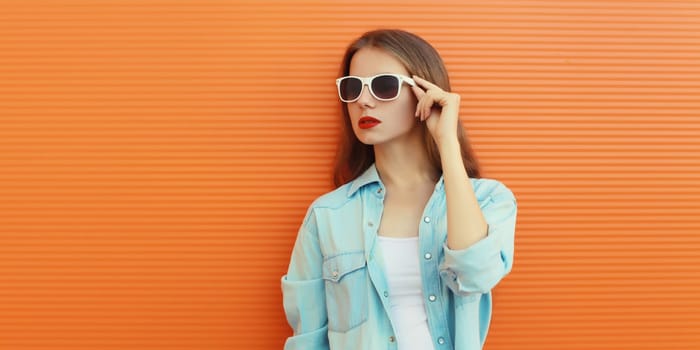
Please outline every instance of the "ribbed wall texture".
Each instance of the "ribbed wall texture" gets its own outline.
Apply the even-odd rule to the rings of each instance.
[[[309,203],[330,188],[330,174],[338,117],[334,81],[345,45],[362,32],[378,27],[402,27],[426,37],[444,55],[455,90],[462,95],[461,115],[487,175],[502,180],[515,191],[520,207],[514,271],[495,291],[495,313],[486,349],[700,349],[700,1],[389,1],[154,1],[4,1],[0,4],[0,349],[277,349],[291,333],[282,310],[279,277],[285,272],[296,232]]]

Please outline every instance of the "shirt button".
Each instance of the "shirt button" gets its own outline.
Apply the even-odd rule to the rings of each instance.
[[[388,297],[389,295],[387,291],[384,291],[383,293],[384,297]]]
[[[430,260],[432,257],[433,256],[429,253],[425,253],[424,257],[426,260]]]
[[[441,345],[445,343],[445,341],[443,337],[439,337],[438,339],[438,343]]]
[[[432,302],[436,301],[436,296],[434,295],[430,295],[428,299],[430,299],[428,300]]]
[[[332,273],[333,277],[338,277],[339,274],[338,271],[333,271]]]
[[[383,191],[382,187],[381,189],[380,187],[377,191],[378,194],[381,194]]]
[[[423,217],[425,218],[423,219],[425,223],[430,223],[431,220],[430,217],[426,216],[427,217]]]
[[[368,226],[371,227],[373,227],[373,222],[368,222]]]
[[[394,336],[390,336],[389,338],[389,342],[393,343],[395,342],[395,338]]]

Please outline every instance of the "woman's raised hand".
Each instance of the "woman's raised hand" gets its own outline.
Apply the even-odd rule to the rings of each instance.
[[[457,138],[457,126],[459,122],[459,115],[460,95],[445,91],[436,85],[420,77],[414,75],[413,78],[417,85],[411,87],[418,99],[415,115],[415,117],[426,122],[428,129],[438,145],[442,142],[448,141],[450,137]]]

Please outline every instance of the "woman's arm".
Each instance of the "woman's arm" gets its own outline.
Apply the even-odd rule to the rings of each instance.
[[[445,185],[447,209],[447,243],[444,250],[445,258],[440,267],[440,275],[453,292],[464,295],[489,292],[511,269],[513,260],[515,221],[517,209],[515,199],[511,191],[498,181],[479,179],[479,188],[474,188],[475,181],[469,179],[463,163],[457,132],[460,97],[456,94],[446,92],[437,86],[419,77],[413,76],[420,87],[412,87],[419,100],[415,116],[426,122],[427,126],[439,148]],[[435,103],[441,108],[434,108]]]
[[[487,230],[488,226],[479,205],[471,182],[464,167],[460,151],[460,146],[455,135],[454,140],[443,140],[439,146],[440,151],[447,205],[447,246],[453,250],[465,249],[487,236]]]
[[[419,99],[415,116],[426,122],[428,129],[435,140],[439,149],[446,193],[448,234],[447,243],[450,249],[458,250],[467,248],[487,235],[487,223],[482,213],[464,165],[461,154],[461,150],[457,135],[457,126],[459,122],[459,112],[460,96],[454,93],[446,92],[439,87],[415,75],[414,79],[419,85],[412,88]],[[433,108],[436,103],[440,108]]]

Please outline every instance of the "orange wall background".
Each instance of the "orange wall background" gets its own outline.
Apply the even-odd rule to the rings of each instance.
[[[495,291],[495,315],[485,349],[700,349],[700,8],[699,1],[309,1],[115,1],[2,1],[0,11],[0,350],[74,349],[279,349],[290,332],[282,310],[279,278],[285,272],[297,229],[311,200],[331,188],[330,175],[338,117],[334,81],[345,45],[362,32],[379,27],[397,27],[416,32],[434,44],[445,58],[455,90],[462,95],[461,115],[487,176],[502,180],[514,190],[520,205],[514,271]]]

